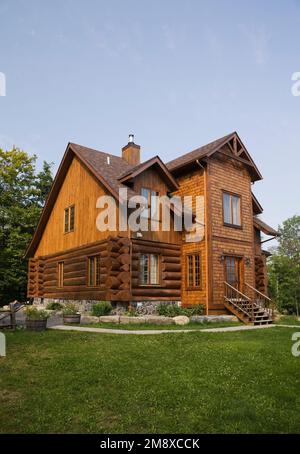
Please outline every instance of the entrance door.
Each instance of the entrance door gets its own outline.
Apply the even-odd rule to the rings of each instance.
[[[225,278],[226,282],[240,291],[242,291],[242,259],[238,257],[230,256],[226,256],[225,259]]]

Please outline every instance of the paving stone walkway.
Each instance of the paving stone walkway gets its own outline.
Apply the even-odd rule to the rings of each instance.
[[[241,331],[261,329],[272,328],[276,326],[283,326],[274,324],[272,325],[253,326],[251,325],[235,326],[231,327],[199,329],[168,329],[170,330],[162,329],[134,330],[114,329],[99,328],[91,327],[84,327],[64,325],[55,325],[50,327],[50,329],[68,331],[90,332],[94,333],[119,334],[142,335],[149,335],[164,334],[179,333],[202,332],[224,332]],[[286,325],[290,327],[292,325]],[[300,329],[300,326],[297,327]]]

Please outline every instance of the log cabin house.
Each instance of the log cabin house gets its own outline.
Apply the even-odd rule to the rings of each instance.
[[[274,239],[278,233],[259,218],[263,210],[252,191],[253,184],[263,178],[237,133],[233,133],[183,155],[165,164],[157,155],[145,162],[140,163],[140,146],[136,145],[131,134],[128,144],[122,148],[122,156],[115,156],[72,143],[68,145],[26,255],[29,260],[28,271],[28,297],[44,303],[50,300],[74,300],[90,305],[100,300],[106,300],[120,306],[152,306],[160,302],[180,303],[185,306],[203,304],[207,314],[218,314],[233,313],[247,323],[267,323],[271,321],[267,291],[266,258],[268,254],[262,247],[262,233]],[[204,234],[201,241],[186,241],[186,232],[175,231],[172,217],[170,231],[133,231],[129,228],[125,231],[99,231],[96,226],[96,220],[99,210],[96,206],[99,196],[112,195],[120,207],[119,190],[126,188],[130,197],[141,193],[149,202],[149,214],[153,195],[202,196],[204,201]]]

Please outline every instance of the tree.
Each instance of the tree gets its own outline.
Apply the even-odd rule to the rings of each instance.
[[[27,264],[23,257],[38,221],[41,210],[52,183],[51,163],[44,162],[42,170],[37,174],[36,169],[36,156],[30,156],[25,152],[17,148],[7,151],[0,149],[0,306],[15,299],[22,300],[26,299],[27,273]]]
[[[272,295],[277,301],[279,310],[291,313],[299,313],[300,303],[300,216],[293,216],[285,221],[279,229],[280,235],[278,247],[269,260],[268,271],[269,269],[269,279],[270,291]]]

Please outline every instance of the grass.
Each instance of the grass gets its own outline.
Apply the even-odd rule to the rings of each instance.
[[[5,433],[300,433],[300,359],[291,355],[293,328],[274,328],[264,330],[224,333],[191,332],[187,334],[142,336],[118,336],[107,334],[49,331],[38,333],[24,331],[6,332],[8,352],[6,358],[0,358],[0,432]]]
[[[200,330],[210,328],[228,327],[233,326],[239,326],[243,324],[239,322],[221,322],[199,323],[191,322],[186,325],[177,325],[173,324],[165,325],[158,325],[146,323],[117,324],[115,323],[104,323],[82,324],[76,326],[84,327],[103,328],[110,329],[133,330],[183,330]]]
[[[280,320],[279,320],[275,322],[276,324],[287,325],[299,325],[300,327],[300,320],[295,316],[281,316]]]

